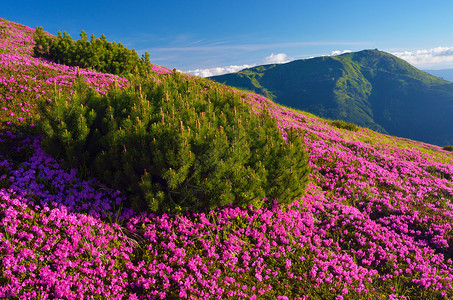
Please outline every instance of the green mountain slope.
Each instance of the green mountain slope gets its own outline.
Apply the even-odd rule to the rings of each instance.
[[[390,54],[376,50],[365,50],[359,52],[349,53],[337,56],[299,60],[284,64],[259,66],[236,73],[211,77],[216,81],[256,92],[266,96],[281,104],[307,111],[326,118],[344,120],[382,132],[441,145],[453,143],[453,92],[453,83],[444,80],[419,70],[406,62]]]

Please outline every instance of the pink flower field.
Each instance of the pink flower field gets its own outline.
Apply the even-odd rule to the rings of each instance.
[[[286,129],[303,136],[311,170],[310,180],[305,195],[286,206],[275,205],[268,209],[225,207],[208,212],[186,212],[178,215],[136,212],[125,206],[126,198],[121,192],[111,189],[95,179],[81,179],[79,170],[62,168],[59,161],[43,152],[41,145],[42,138],[33,131],[39,119],[36,112],[37,102],[63,97],[70,101],[74,86],[79,78],[100,93],[129,85],[129,80],[117,76],[59,64],[32,57],[33,29],[0,18],[0,299],[391,299],[453,299],[453,154],[437,146],[380,134],[362,127],[356,132],[335,127],[328,121],[306,113],[282,107],[259,95],[237,91],[257,112],[266,109],[277,119],[282,132]],[[155,80],[171,71],[165,67],[153,66]]]

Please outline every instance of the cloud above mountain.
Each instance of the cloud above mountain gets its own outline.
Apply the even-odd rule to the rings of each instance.
[[[272,54],[265,58],[264,58],[263,62],[266,64],[273,64],[284,63],[289,62],[287,55],[284,53],[280,53],[276,54],[272,53]]]
[[[397,52],[393,52],[394,55],[406,61],[419,68],[445,68],[448,66],[453,66],[453,47],[437,47],[429,49],[409,51]]]
[[[232,73],[240,71],[244,69],[253,67],[259,65],[257,64],[246,64],[242,65],[233,65],[222,67],[217,67],[201,69],[190,70],[184,72],[194,75],[202,77],[207,77]],[[272,53],[263,59],[259,64],[278,64],[283,63],[289,62],[288,56],[284,53],[280,53],[276,54]]]
[[[350,50],[334,50],[336,51],[332,51],[330,54],[330,56],[335,56],[343,54],[353,52]]]
[[[232,65],[224,67],[218,67],[202,69],[198,69],[186,71],[186,73],[202,77],[207,77],[237,72],[242,70],[248,68],[255,66],[256,65],[251,65],[246,64],[242,65]]]

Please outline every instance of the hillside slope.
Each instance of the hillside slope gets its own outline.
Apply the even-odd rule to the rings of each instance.
[[[58,96],[71,101],[73,85],[77,84],[77,70],[34,58],[26,50],[34,44],[29,38],[33,29],[0,18],[0,43],[7,51],[0,50],[0,99],[7,112],[1,115],[0,142],[0,299],[283,299],[453,299],[453,154],[437,146],[390,136],[339,122],[333,122],[302,112],[280,106],[260,95],[238,91],[211,81],[186,75],[185,85],[190,87],[191,82],[203,83],[213,98],[235,93],[257,113],[265,110],[276,119],[283,134],[297,134],[302,136],[311,169],[310,180],[304,195],[288,205],[276,205],[266,208],[225,206],[211,211],[156,214],[129,209],[125,191],[116,191],[80,170],[62,168],[62,161],[42,152],[42,136],[27,130],[41,118],[35,108],[40,101],[53,102]],[[127,79],[80,69],[96,94],[114,92],[116,82],[131,84]],[[167,92],[161,82],[173,75],[168,69],[156,66],[157,73],[149,74],[155,88]]]
[[[453,118],[449,117],[453,114],[453,84],[418,70],[404,61],[390,54],[375,50],[366,50],[358,52],[344,54],[339,56],[323,57],[296,61],[279,65],[266,65],[248,69],[236,73],[211,77],[216,81],[256,92],[268,97],[283,105],[307,111],[326,118],[344,120],[385,133],[441,145],[453,144]]]

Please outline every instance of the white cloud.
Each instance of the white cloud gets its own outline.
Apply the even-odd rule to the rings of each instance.
[[[330,54],[330,56],[335,56],[343,54],[353,52],[350,50],[334,50],[336,51],[332,51]]]
[[[432,49],[409,51],[397,52],[391,53],[417,67],[422,68],[444,68],[453,66],[453,47],[437,47]]]
[[[258,64],[245,64],[243,65],[232,65],[224,67],[218,67],[202,69],[198,69],[186,71],[186,73],[202,77],[207,77],[226,74],[231,73],[238,72],[244,69],[253,67]],[[289,62],[287,55],[284,53],[280,53],[276,54],[272,53],[272,54],[266,57],[262,60],[262,64],[267,64],[284,63]]]
[[[280,53],[276,54],[272,53],[271,55],[264,58],[263,63],[268,64],[279,64],[288,62],[287,55],[284,53]]]
[[[256,65],[250,65],[247,64],[243,65],[232,65],[225,67],[218,67],[203,69],[190,70],[185,73],[187,73],[198,76],[203,77],[207,77],[226,74],[228,73],[232,73],[240,71],[244,69],[249,68],[254,66]]]

